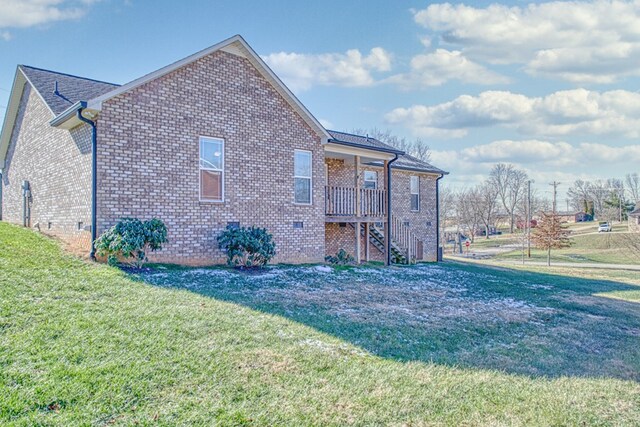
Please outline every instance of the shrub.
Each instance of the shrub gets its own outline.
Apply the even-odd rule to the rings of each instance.
[[[260,267],[266,265],[275,255],[275,244],[272,239],[273,237],[266,229],[252,226],[253,227],[229,227],[218,236],[218,240],[219,248],[226,252],[227,260],[228,265],[236,267]]]
[[[335,256],[326,256],[325,261],[335,265],[345,265],[353,263],[355,260],[355,258],[344,250],[345,249],[340,249]]]
[[[134,267],[141,268],[147,260],[147,252],[161,249],[163,244],[167,242],[167,229],[164,223],[160,220],[155,218],[144,222],[136,218],[122,218],[117,224],[106,231],[95,242],[97,252],[101,256],[107,256],[108,264],[115,265],[121,260]]]

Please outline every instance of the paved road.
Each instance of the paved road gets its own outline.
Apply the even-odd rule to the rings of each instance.
[[[584,268],[606,269],[629,270],[636,271],[640,271],[640,265],[622,264],[591,263],[581,263],[559,262],[552,262],[550,266],[555,267]],[[547,262],[527,261],[526,260],[525,265],[547,266]],[[505,260],[500,263],[513,264],[517,264],[522,265],[522,261],[509,260]]]

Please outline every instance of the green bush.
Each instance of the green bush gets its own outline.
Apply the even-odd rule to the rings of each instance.
[[[98,255],[103,256],[107,256],[108,264],[115,265],[121,260],[134,267],[141,268],[147,260],[147,252],[161,249],[163,244],[167,242],[167,229],[164,223],[160,220],[155,218],[144,222],[136,218],[122,218],[117,224],[106,231],[96,240],[95,244]]]
[[[353,256],[347,253],[344,249],[340,249],[335,256],[326,256],[325,261],[335,265],[346,265],[351,264],[356,260]]]
[[[252,226],[253,227],[229,227],[218,236],[218,240],[219,248],[226,252],[227,260],[227,264],[234,267],[260,267],[266,265],[275,255],[275,244],[273,241],[273,237],[266,229]]]

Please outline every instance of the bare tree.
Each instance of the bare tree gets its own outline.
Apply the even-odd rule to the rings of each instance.
[[[489,182],[485,182],[477,186],[475,191],[477,199],[476,204],[479,214],[480,219],[485,229],[485,235],[486,239],[489,239],[490,233],[490,227],[494,225],[495,221],[495,216],[497,208],[497,198],[498,196],[496,187]]]
[[[440,241],[443,243],[445,234],[444,230],[445,230],[447,224],[447,220],[453,216],[455,209],[455,195],[453,191],[447,186],[441,186],[439,190],[439,211]]]
[[[588,213],[588,202],[592,201],[590,191],[590,182],[581,180],[576,180],[573,185],[573,186],[568,189],[567,195],[573,208],[578,211],[583,211]]]
[[[422,138],[416,138],[415,140],[411,140],[395,135],[389,130],[382,130],[375,128],[368,130],[358,128],[353,130],[352,133],[360,135],[365,135],[378,140],[384,143],[392,146],[422,161],[428,162],[430,160],[431,152],[429,145]]]
[[[551,255],[551,249],[558,249],[570,246],[570,241],[568,237],[569,231],[563,228],[561,224],[559,215],[552,213],[542,213],[542,218],[535,229],[532,235],[532,240],[536,247],[547,251],[547,265],[550,265]]]
[[[515,226],[515,211],[523,196],[528,178],[526,172],[516,169],[513,165],[500,163],[495,165],[491,171],[489,180],[496,189],[496,191],[503,206],[510,218],[510,232],[513,233]]]
[[[475,235],[481,220],[475,201],[477,197],[475,189],[465,189],[457,193],[456,202],[456,215],[461,226],[467,231],[472,243],[475,239]]]
[[[640,175],[637,173],[632,173],[626,175],[625,179],[626,187],[632,202],[637,204],[640,200]]]

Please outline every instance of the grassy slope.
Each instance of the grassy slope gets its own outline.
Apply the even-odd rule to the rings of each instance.
[[[628,239],[640,240],[640,235],[625,233],[602,233],[598,234],[577,235],[571,238],[572,246],[568,248],[557,250],[552,250],[552,261],[563,262],[579,262],[625,264],[640,264],[640,254],[631,250],[628,246]],[[498,259],[521,259],[521,250],[517,250],[503,254],[497,256]],[[532,249],[532,260],[537,261],[546,261],[547,252],[535,249]]]
[[[0,223],[0,425],[152,424],[157,425],[196,424],[247,425],[258,424],[387,424],[391,423],[472,425],[485,424],[535,425],[539,424],[631,425],[640,423],[640,389],[636,382],[607,379],[562,378],[551,380],[503,374],[495,371],[451,368],[427,363],[403,363],[372,356],[349,344],[289,320],[181,290],[156,288],[131,279],[119,271],[102,265],[91,265],[63,254],[56,244],[36,234]],[[311,340],[319,345],[300,345]]]

